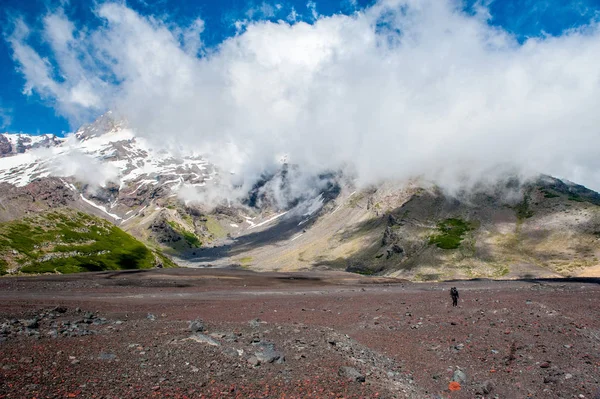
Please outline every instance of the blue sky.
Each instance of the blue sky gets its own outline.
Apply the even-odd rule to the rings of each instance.
[[[8,124],[0,128],[0,131],[34,133],[59,133],[72,131],[66,118],[56,113],[51,102],[45,101],[35,94],[29,96],[23,94],[24,79],[11,55],[12,51],[6,40],[0,40],[0,81],[5,82],[0,89],[0,108],[5,109]],[[248,18],[248,10],[262,6],[262,2],[253,3],[246,0],[147,0],[132,0],[127,2],[128,6],[143,15],[151,15],[181,24],[185,24],[198,17],[203,19],[206,27],[203,39],[209,46],[217,46],[224,38],[234,35],[236,31],[233,22],[238,19]],[[44,15],[65,3],[64,1],[39,0],[0,0],[2,4],[2,22],[8,22],[17,17],[21,17],[34,27]],[[64,9],[69,18],[82,26],[97,26],[100,22],[94,14],[90,0],[71,0],[64,5]],[[370,4],[373,0],[357,0],[355,5],[348,1],[324,1],[317,4],[319,14],[330,15],[336,13],[350,13]],[[287,9],[294,7],[298,13],[310,14],[305,1],[273,2],[285,4]],[[39,45],[40,52],[51,59],[51,54],[45,53],[43,45]],[[266,18],[259,14],[254,18]]]
[[[251,3],[239,0],[200,1],[194,0],[132,0],[127,2],[127,6],[143,16],[153,16],[173,24],[186,25],[200,16],[205,25],[202,40],[207,48],[213,48],[236,32],[234,21],[247,18],[275,20],[286,17],[292,7],[300,14],[299,18],[312,23],[311,13],[305,1],[261,2]],[[600,6],[600,1],[581,1],[577,2],[560,0],[541,1],[531,0],[503,0],[489,2],[488,7],[491,17],[489,24],[496,26],[515,36],[521,43],[529,37],[539,37],[547,34],[559,36],[566,30],[586,24],[595,19]],[[75,126],[70,126],[68,117],[56,110],[54,98],[42,98],[35,90],[30,94],[24,94],[25,79],[13,57],[13,51],[7,40],[0,40],[0,100],[0,130],[13,132],[42,133],[58,133],[71,131]],[[103,23],[94,13],[89,1],[77,0],[67,1],[35,0],[1,0],[2,25],[6,27],[4,37],[10,34],[10,29],[15,18],[22,18],[34,32],[27,42],[53,64],[53,55],[35,32],[40,26],[40,20],[48,13],[62,7],[66,16],[78,26],[92,29]],[[341,13],[350,14],[371,5],[373,1],[326,0],[316,1],[316,9],[321,17]],[[261,14],[260,7],[280,4],[283,10],[275,16]],[[465,13],[472,13],[478,2],[469,1],[463,4]]]

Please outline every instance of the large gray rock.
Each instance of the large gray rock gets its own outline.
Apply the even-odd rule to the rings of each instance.
[[[197,319],[189,322],[189,327],[190,331],[195,333],[197,332],[201,332],[205,331],[205,327],[204,323],[201,319]]]
[[[361,374],[358,370],[352,367],[346,366],[342,366],[338,371],[338,375],[348,380],[356,382],[365,382],[365,376]]]
[[[260,348],[259,351],[255,352],[254,356],[262,363],[274,363],[272,362],[283,363],[285,360],[285,356],[280,352],[275,349],[274,344],[267,342],[261,342],[256,345]]]

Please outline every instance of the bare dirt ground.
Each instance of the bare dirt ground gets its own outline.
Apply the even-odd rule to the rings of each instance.
[[[343,273],[259,274],[245,271],[205,269],[159,270],[0,279],[0,398],[426,398],[598,398],[600,386],[600,280],[478,281],[416,284],[390,279],[360,277]],[[461,295],[458,308],[451,307],[449,287],[457,286]]]

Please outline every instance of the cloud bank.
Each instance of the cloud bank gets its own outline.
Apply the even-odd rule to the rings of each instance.
[[[44,16],[39,32],[51,51],[51,60],[42,56],[31,36],[32,29],[19,19],[7,39],[14,51],[13,57],[26,80],[25,93],[38,93],[75,125],[111,109],[124,116],[139,134],[166,145],[201,151],[222,170],[234,172],[232,185],[251,185],[262,172],[276,169],[282,156],[310,173],[347,168],[364,184],[421,176],[449,189],[495,177],[509,170],[527,176],[541,172],[569,179],[600,191],[600,159],[598,155],[600,118],[600,27],[594,22],[558,36],[534,37],[521,43],[502,29],[491,26],[489,10],[479,6],[474,13],[465,13],[458,2],[447,0],[381,0],[369,8],[347,15],[319,16],[315,11],[309,23],[286,17],[290,12],[263,4],[260,14],[283,13],[281,21],[251,20],[240,24],[240,32],[212,48],[206,48],[202,39],[204,25],[200,15],[191,26],[180,26],[155,17],[140,15],[122,3],[102,2],[94,9],[101,26],[93,29],[74,25],[60,9]]]

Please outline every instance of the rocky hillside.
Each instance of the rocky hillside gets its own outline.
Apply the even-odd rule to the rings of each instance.
[[[388,183],[370,189],[354,191],[346,186],[337,197],[312,216],[296,216],[284,217],[270,228],[244,235],[224,247],[206,249],[189,258],[190,263],[219,264],[233,263],[261,270],[337,269],[372,275],[388,275],[421,281],[462,278],[515,278],[577,276],[597,272],[600,254],[600,209],[597,193],[583,187],[548,177],[541,177],[533,182],[507,181],[481,191],[448,196],[435,187],[424,188],[415,182],[403,185]]]
[[[71,209],[108,220],[151,247],[167,253],[179,264],[189,266],[237,266],[259,270],[337,269],[366,274],[383,274],[418,280],[465,278],[506,278],[536,276],[574,276],[598,272],[600,251],[600,194],[578,185],[545,176],[529,181],[508,178],[502,182],[450,196],[437,187],[420,181],[383,183],[375,187],[356,189],[352,180],[339,173],[322,173],[308,182],[315,190],[294,195],[291,189],[299,168],[283,163],[279,172],[263,176],[248,193],[244,201],[216,206],[181,200],[181,193],[190,190],[209,190],[219,179],[219,171],[200,154],[191,152],[171,153],[137,136],[124,122],[115,120],[110,113],[64,139],[2,135],[11,147],[0,160],[0,221],[8,221],[63,209]],[[30,144],[15,151],[18,142]],[[288,199],[283,205],[279,199],[283,195]]]

